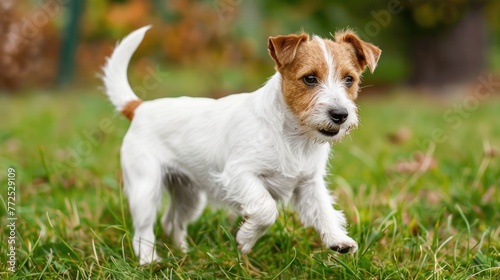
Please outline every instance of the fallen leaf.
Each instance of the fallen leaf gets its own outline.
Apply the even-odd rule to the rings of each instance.
[[[492,186],[493,187],[489,187],[489,188],[483,195],[481,201],[484,205],[485,204],[489,203],[493,201],[493,197],[495,193],[496,188]]]
[[[437,166],[437,160],[431,156],[425,154],[421,152],[417,152],[414,156],[413,160],[407,161],[403,161],[396,164],[389,168],[390,171],[400,173],[407,173],[426,172],[431,169]]]
[[[387,134],[387,137],[390,142],[394,144],[401,144],[405,142],[410,139],[412,134],[410,129],[406,127],[403,127],[398,130],[398,131],[391,133]]]
[[[500,152],[498,148],[491,146],[488,147],[488,148],[484,150],[485,157],[489,157],[493,158],[496,157],[500,155]]]
[[[429,190],[422,189],[419,193],[419,197],[421,197],[428,203],[436,205],[442,202],[442,195],[438,192],[433,190]]]

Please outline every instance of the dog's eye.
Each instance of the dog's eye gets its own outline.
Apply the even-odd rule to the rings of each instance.
[[[313,87],[317,85],[318,81],[317,77],[313,75],[307,75],[303,77],[303,82],[308,86]]]
[[[352,76],[348,75],[344,78],[344,82],[345,84],[349,89],[353,84],[354,80]]]

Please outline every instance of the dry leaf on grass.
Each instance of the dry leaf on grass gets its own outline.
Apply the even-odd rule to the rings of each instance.
[[[431,169],[437,166],[437,160],[433,157],[431,155],[427,155],[421,152],[417,152],[414,156],[413,160],[407,161],[403,161],[396,164],[389,168],[389,171],[399,173],[407,173],[426,172]]]
[[[498,148],[492,146],[488,146],[484,151],[485,157],[489,157],[492,158],[496,157],[500,155],[500,152]]]
[[[387,134],[387,138],[391,143],[396,144],[400,144],[405,142],[411,138],[412,133],[410,129],[406,127],[403,127],[398,130],[398,131],[391,133]]]
[[[419,191],[419,197],[428,203],[435,205],[442,203],[442,199],[443,199],[442,195],[438,191],[430,189],[423,189]]]
[[[483,195],[481,199],[481,201],[483,204],[487,204],[492,202],[493,200],[494,202],[494,197],[496,190],[496,188],[492,186],[488,188],[488,189]]]

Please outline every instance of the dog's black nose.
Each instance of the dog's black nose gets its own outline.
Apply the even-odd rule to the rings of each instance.
[[[331,119],[334,123],[339,124],[339,125],[345,122],[348,116],[348,112],[347,109],[343,108],[334,108],[336,109],[331,109],[329,112]]]

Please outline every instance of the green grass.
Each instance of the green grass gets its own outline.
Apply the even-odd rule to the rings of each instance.
[[[330,188],[337,198],[337,207],[345,212],[351,236],[359,242],[359,252],[353,255],[339,255],[321,247],[320,237],[313,229],[302,227],[295,213],[283,206],[278,220],[256,244],[252,253],[244,257],[237,251],[234,237],[241,219],[227,216],[225,211],[207,209],[199,220],[189,226],[190,251],[186,256],[173,247],[157,226],[158,250],[164,261],[150,266],[139,266],[131,247],[132,226],[126,200],[121,191],[119,152],[121,140],[129,123],[116,114],[105,98],[92,90],[72,93],[36,93],[15,97],[0,97],[0,149],[1,221],[6,225],[7,168],[16,168],[17,273],[6,272],[8,227],[1,226],[0,237],[0,279],[225,279],[500,279],[500,157],[486,157],[484,151],[489,145],[500,147],[499,97],[491,97],[460,119],[461,123],[446,121],[442,114],[462,101],[439,101],[402,94],[393,94],[384,98],[365,97],[360,100],[361,126],[347,139],[335,146],[328,178]],[[397,163],[411,160],[418,150],[435,158],[437,166],[425,172],[409,173],[395,172],[392,167]],[[386,135],[406,128],[411,134],[408,140],[398,144],[391,143]],[[439,128],[447,138],[431,146],[424,144]]]

